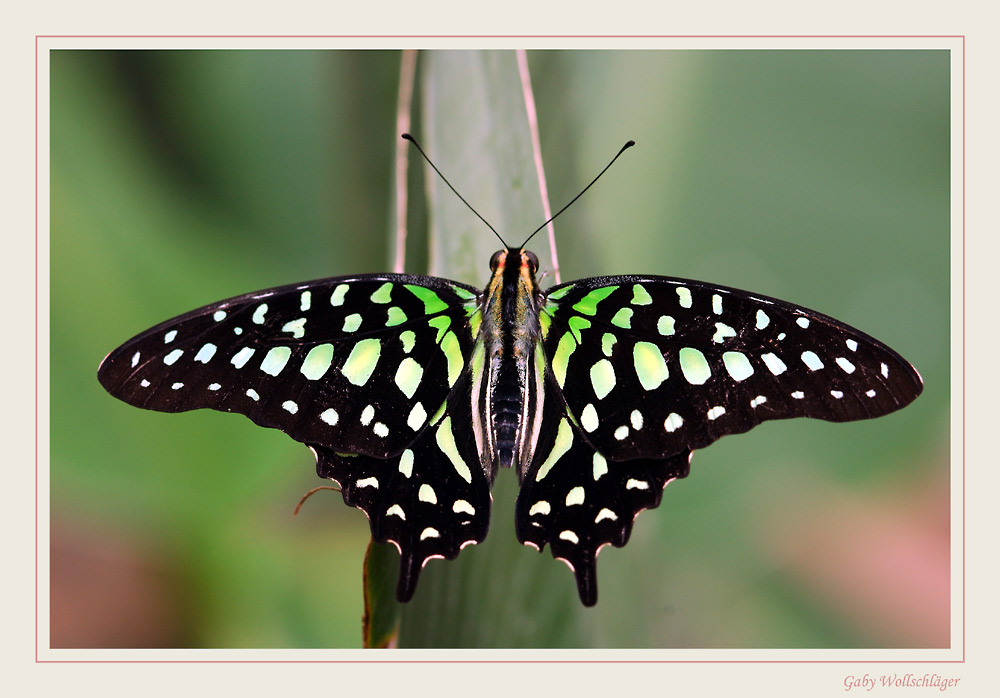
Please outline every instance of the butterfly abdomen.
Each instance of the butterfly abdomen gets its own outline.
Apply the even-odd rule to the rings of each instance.
[[[514,461],[518,432],[523,416],[523,394],[516,364],[509,359],[502,362],[497,383],[494,389],[494,426],[500,467],[510,467]]]

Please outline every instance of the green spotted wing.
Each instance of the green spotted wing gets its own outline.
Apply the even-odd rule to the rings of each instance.
[[[153,327],[112,352],[100,366],[98,378],[109,393],[136,407],[167,412],[206,408],[243,414],[261,426],[279,429],[315,451],[319,476],[339,482],[345,502],[366,511],[375,541],[395,543],[402,555],[398,595],[404,601],[412,596],[421,566],[431,557],[455,558],[462,546],[485,538],[490,516],[489,482],[470,436],[468,399],[455,399],[469,390],[465,364],[475,338],[477,291],[471,287],[430,277],[383,274],[327,279],[253,293],[212,304]]]
[[[397,597],[411,599],[422,567],[432,557],[454,558],[464,545],[484,540],[490,524],[490,489],[498,464],[517,464],[521,487],[514,516],[518,539],[567,562],[574,571],[581,600],[588,606],[597,601],[596,556],[604,545],[624,546],[638,512],[658,506],[666,483],[687,476],[692,452],[727,434],[741,433],[768,419],[808,417],[840,421],[877,417],[905,406],[922,391],[920,376],[903,358],[875,339],[820,313],[756,294],[677,278],[628,276],[585,279],[541,292],[534,279],[538,259],[512,247],[493,256],[493,278],[485,291],[434,277],[383,274],[329,279],[245,295],[202,308],[147,330],[107,356],[98,377],[110,394],[138,407],[170,412],[207,408],[244,414],[260,425],[279,429],[314,450],[319,475],[339,482],[346,503],[366,511],[374,540],[394,543],[402,554]]]
[[[549,410],[535,460],[524,477],[518,500],[516,522],[519,539],[540,548],[547,545],[574,570],[584,604],[596,602],[596,555],[604,545],[625,545],[637,512],[658,506],[663,485],[687,474],[691,453],[725,435],[744,432],[766,420],[803,417],[840,421],[874,418],[904,407],[920,394],[923,384],[917,371],[893,350],[864,333],[820,313],[761,295],[696,281],[652,276],[623,276],[585,279],[552,288],[541,298],[541,342],[549,369],[546,386]]]

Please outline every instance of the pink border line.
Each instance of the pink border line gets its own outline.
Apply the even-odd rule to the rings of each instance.
[[[34,382],[35,406],[35,664],[357,664],[361,663],[406,664],[767,664],[964,664],[966,660],[967,631],[966,614],[967,595],[966,552],[966,465],[965,461],[966,361],[966,38],[964,34],[944,35],[594,35],[409,35],[405,34],[305,35],[96,35],[35,35],[35,234],[34,249],[35,373]],[[962,162],[961,226],[962,274],[961,294],[962,412],[961,440],[962,446],[962,655],[960,659],[939,660],[853,659],[824,660],[808,659],[743,660],[737,659],[703,660],[665,659],[635,660],[569,659],[509,660],[449,659],[412,660],[382,659],[323,659],[311,660],[281,659],[163,660],[149,659],[127,660],[44,660],[39,658],[39,587],[38,580],[39,558],[39,391],[39,323],[38,319],[39,219],[39,166],[38,153],[39,131],[39,40],[68,38],[103,39],[320,39],[616,39],[892,39],[961,39],[962,86],[961,90]]]

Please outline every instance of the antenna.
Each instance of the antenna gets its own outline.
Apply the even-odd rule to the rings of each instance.
[[[400,136],[414,145],[422,156],[438,175],[460,200],[496,235],[505,248],[508,248],[507,244],[491,224],[477,212],[455,188],[450,183],[426,154],[414,137],[408,133],[404,133]]]
[[[567,209],[589,189],[611,166],[627,149],[635,145],[635,140],[628,140],[608,164],[599,172],[597,176],[572,199],[533,232],[528,237],[522,244],[519,249],[523,250],[529,241],[552,221]],[[509,247],[500,235],[486,219],[481,216],[451,184],[430,159],[413,136],[408,133],[404,133],[400,136],[414,145],[425,160],[452,191],[496,236],[505,247]]]
[[[522,251],[531,239],[535,235],[549,224],[553,220],[567,209],[589,189],[611,166],[627,149],[635,145],[635,140],[628,140],[612,159],[590,183],[571,200],[533,232],[522,244],[520,248]]]

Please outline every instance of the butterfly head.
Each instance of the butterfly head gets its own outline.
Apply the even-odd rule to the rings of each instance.
[[[503,273],[508,266],[516,266],[532,274],[537,273],[539,266],[539,261],[537,256],[533,252],[519,248],[512,248],[508,248],[495,252],[490,259],[490,268],[492,273]]]
[[[507,247],[494,253],[490,260],[490,267],[492,275],[491,287],[497,291],[503,288],[515,290],[520,288],[529,290],[537,288],[536,277],[539,267],[538,257],[533,252],[520,248]]]

